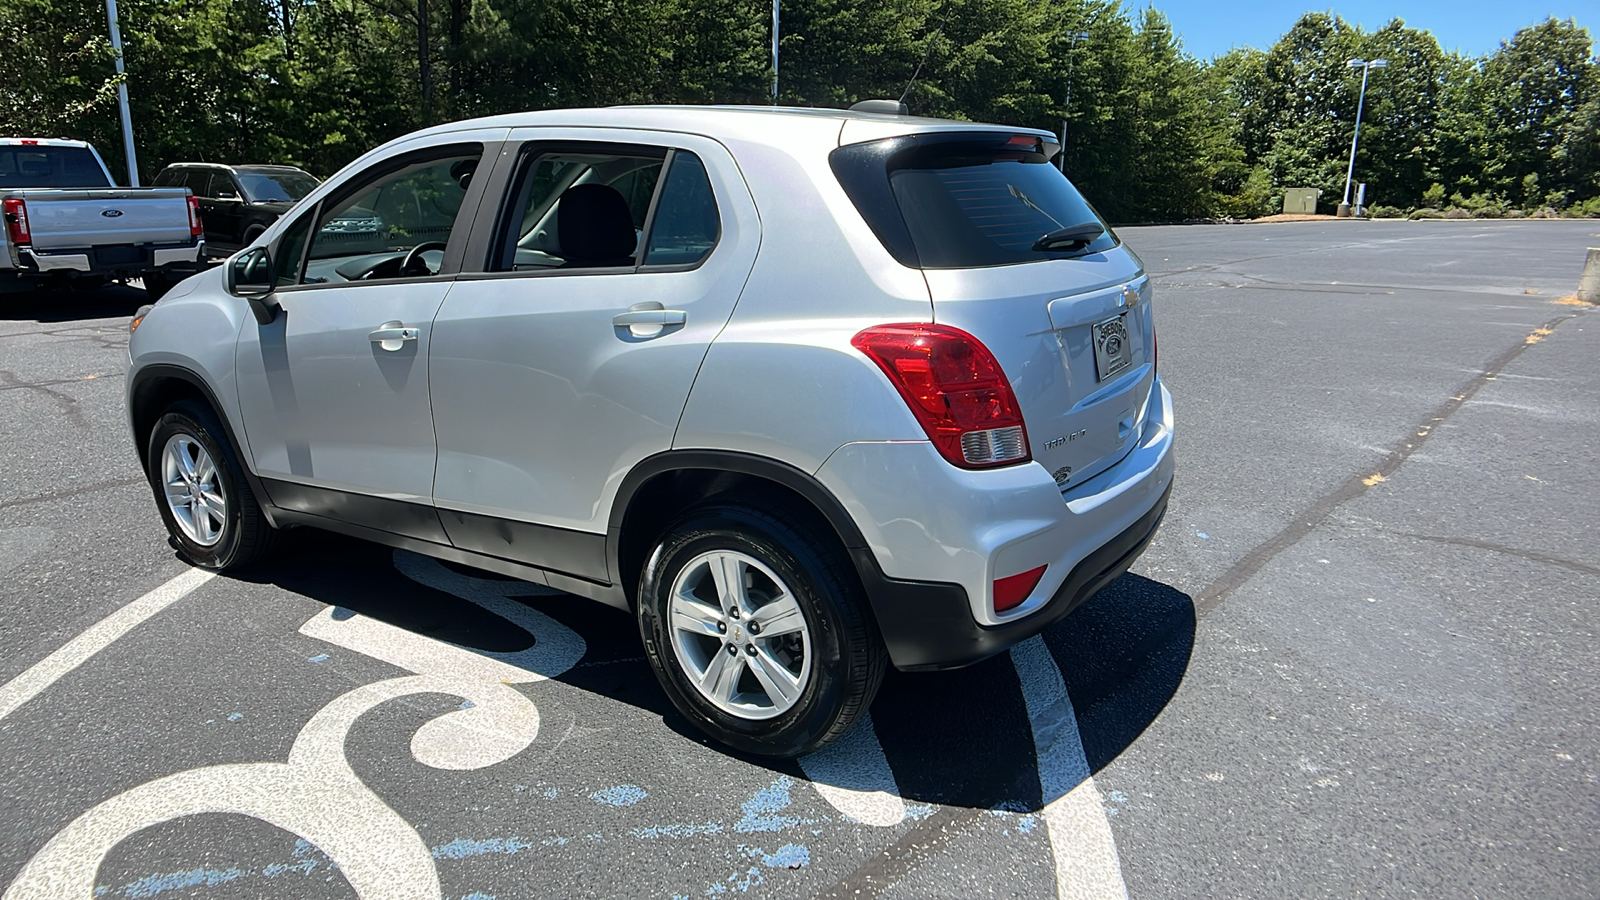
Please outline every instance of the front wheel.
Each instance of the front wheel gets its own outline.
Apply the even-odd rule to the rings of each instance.
[[[149,477],[163,521],[179,553],[196,566],[219,571],[239,569],[263,557],[273,545],[274,532],[254,496],[222,428],[212,411],[196,401],[183,401],[168,408],[150,432],[147,457]]]
[[[869,708],[885,669],[885,653],[853,572],[833,536],[787,523],[759,510],[738,505],[710,504],[690,510],[659,542],[645,567],[638,597],[638,618],[647,656],[661,684],[678,710],[714,739],[749,754],[788,758],[811,752],[845,733]]]

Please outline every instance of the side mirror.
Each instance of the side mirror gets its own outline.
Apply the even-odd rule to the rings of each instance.
[[[229,292],[247,300],[259,324],[264,325],[271,323],[276,317],[279,305],[273,294],[276,286],[276,275],[270,255],[266,248],[254,248],[233,258],[228,265],[226,276],[226,287]]]

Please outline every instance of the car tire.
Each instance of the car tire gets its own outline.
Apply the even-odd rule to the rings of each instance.
[[[836,539],[801,516],[778,516],[745,505],[711,502],[691,508],[659,539],[644,568],[638,593],[637,618],[649,663],[675,707],[702,731],[731,748],[763,757],[790,758],[804,755],[841,736],[866,712],[880,685],[887,657],[856,576]],[[737,583],[737,604],[730,603],[723,585]]]
[[[152,303],[158,301],[170,290],[174,283],[165,274],[147,273],[140,277],[145,290]]]
[[[260,225],[251,227],[244,232],[241,249],[248,248],[265,232],[266,228]]]
[[[173,545],[186,560],[199,567],[216,571],[239,570],[266,557],[275,543],[276,534],[254,496],[222,426],[210,408],[196,401],[181,401],[166,409],[149,433],[147,476]]]

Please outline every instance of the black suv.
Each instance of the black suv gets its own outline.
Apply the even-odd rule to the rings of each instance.
[[[227,256],[250,244],[285,211],[320,184],[315,177],[295,167],[274,165],[248,165],[232,166],[210,163],[183,162],[169,165],[156,177],[155,186],[187,186],[199,202],[207,254],[214,257]]]

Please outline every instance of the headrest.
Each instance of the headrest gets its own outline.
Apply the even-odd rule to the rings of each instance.
[[[590,183],[570,187],[561,195],[557,212],[557,229],[561,253],[569,266],[590,260],[600,264],[620,264],[635,252],[637,239],[631,214],[621,193],[609,185]]]

